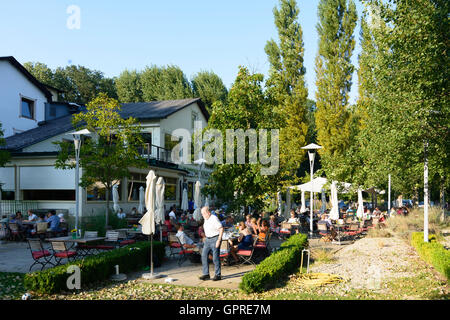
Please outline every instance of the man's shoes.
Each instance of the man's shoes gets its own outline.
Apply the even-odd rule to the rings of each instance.
[[[208,275],[203,275],[198,278],[201,280],[209,280],[210,278],[210,276]]]
[[[215,275],[212,279],[212,281],[216,281],[221,280],[221,275]]]

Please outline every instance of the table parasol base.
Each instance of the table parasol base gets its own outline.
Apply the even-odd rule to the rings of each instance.
[[[127,276],[124,274],[116,274],[112,276],[111,275],[111,280],[116,281],[123,281],[127,279]]]
[[[141,276],[145,279],[150,280],[161,278],[163,277],[163,275],[156,273],[145,273]]]

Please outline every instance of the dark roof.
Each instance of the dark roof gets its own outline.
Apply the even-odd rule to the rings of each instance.
[[[158,101],[142,103],[132,103],[122,104],[120,115],[124,118],[132,117],[138,120],[153,120],[162,119],[194,103],[197,103],[205,116],[207,120],[210,117],[199,97],[195,99],[188,99],[164,101]],[[75,129],[72,124],[72,114],[52,120],[39,122],[37,127],[5,138],[6,145],[1,148],[13,151],[20,151],[22,149],[63,133],[71,131]]]
[[[6,146],[5,144],[4,148],[12,151],[19,151],[24,148],[35,144],[48,139],[57,135],[73,130],[74,128],[72,124],[72,115],[68,115],[63,117],[56,119],[48,121],[44,121],[40,122],[38,127],[13,135],[5,138]]]
[[[4,57],[0,57],[0,61],[8,61],[20,72],[31,82],[46,96],[48,101],[52,101],[52,93],[48,90],[46,85],[37,80],[29,71],[12,56],[6,56]],[[59,89],[53,88],[57,90]]]
[[[123,118],[133,117],[140,120],[144,120],[161,119],[166,118],[172,114],[194,103],[198,104],[201,111],[207,121],[209,118],[209,114],[200,98],[192,98],[188,99],[174,100],[157,101],[134,103],[123,103],[120,113]]]

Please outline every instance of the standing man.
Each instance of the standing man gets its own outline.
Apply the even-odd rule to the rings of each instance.
[[[220,248],[223,233],[224,229],[222,225],[217,216],[212,215],[208,207],[203,207],[201,211],[204,221],[203,228],[206,236],[202,253],[202,269],[203,275],[199,277],[201,280],[205,280],[210,279],[209,271],[208,256],[210,251],[212,251],[213,261],[215,268],[215,275],[213,281],[221,280]]]

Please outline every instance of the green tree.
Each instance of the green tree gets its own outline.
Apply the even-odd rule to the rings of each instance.
[[[143,102],[141,83],[140,78],[140,74],[136,70],[132,71],[124,70],[120,75],[115,81],[118,97],[120,102],[124,103],[139,102]]]
[[[270,65],[269,78],[267,82],[267,93],[271,100],[275,112],[273,124],[280,129],[280,182],[286,184],[298,183],[297,171],[305,157],[305,153],[301,148],[307,144],[306,138],[308,133],[308,126],[306,117],[307,111],[307,90],[304,79],[306,70],[303,63],[304,49],[302,35],[302,29],[298,21],[299,9],[295,0],[280,0],[280,9],[274,8],[273,12],[279,39],[278,45],[274,40],[268,41],[265,47],[265,51],[268,57]]]
[[[210,114],[212,113],[212,106],[216,101],[220,101],[224,102],[226,100],[228,91],[223,82],[221,78],[212,71],[201,71],[194,76],[191,80],[193,92],[194,96],[201,98],[207,109]]]
[[[73,124],[77,129],[86,128],[92,133],[92,138],[85,141],[80,152],[80,167],[83,171],[80,185],[87,188],[95,183],[101,183],[106,189],[106,226],[108,226],[109,196],[113,186],[125,177],[130,177],[130,167],[145,167],[146,163],[139,154],[138,149],[143,143],[140,133],[140,126],[134,118],[122,119],[119,113],[121,107],[117,100],[107,97],[105,93],[101,93],[87,104],[87,111],[73,115]],[[54,167],[61,169],[71,169],[75,167],[74,160],[73,144],[69,142],[55,142],[61,147]]]
[[[140,75],[142,91],[142,97],[144,101],[171,100],[190,98],[193,97],[192,89],[190,84],[183,72],[179,67],[175,66],[160,67],[154,66],[146,68]]]
[[[348,102],[354,68],[350,60],[355,46],[354,31],[357,20],[357,14],[354,2],[345,0],[320,0],[318,8],[319,21],[317,28],[319,39],[319,48],[316,60],[316,84],[317,88],[316,97],[316,121],[318,142],[323,148],[319,152],[324,170],[329,179],[346,179],[346,173],[340,171],[344,167],[340,165],[343,161],[347,152],[351,135],[351,114]]]
[[[271,116],[271,109],[261,85],[263,78],[263,74],[251,74],[246,67],[240,67],[237,77],[232,87],[229,92],[227,102],[218,101],[214,104],[212,113],[207,129],[216,129],[222,132],[223,137],[227,136],[224,130],[229,129],[265,129]],[[262,208],[265,192],[272,192],[276,186],[273,182],[273,176],[265,176],[260,173],[261,163],[253,164],[249,163],[249,146],[247,141],[246,148],[246,158],[245,164],[237,164],[236,158],[233,164],[217,164],[213,172],[210,177],[210,184],[205,187],[206,193],[218,195],[223,200],[231,203],[231,208],[237,208],[251,206],[254,208]]]

